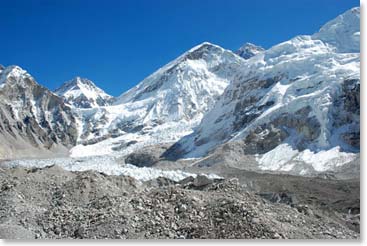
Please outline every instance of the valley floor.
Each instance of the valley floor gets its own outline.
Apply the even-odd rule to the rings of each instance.
[[[194,177],[188,176],[180,181],[174,181],[168,178],[159,177],[148,181],[142,181],[123,175],[108,175],[94,171],[68,171],[57,166],[51,166],[39,168],[15,167],[6,167],[0,166],[0,238],[40,239],[44,238],[59,239],[89,238],[122,239],[187,239],[191,238],[294,239],[359,239],[359,180],[331,180],[316,178],[307,178],[283,175],[260,174],[232,169],[222,175],[225,179],[211,179],[201,175]]]

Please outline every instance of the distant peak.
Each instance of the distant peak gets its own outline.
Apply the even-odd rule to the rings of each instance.
[[[57,92],[60,94],[64,93],[71,90],[95,91],[99,93],[105,94],[107,95],[103,90],[98,87],[90,80],[86,78],[83,78],[79,76],[76,76],[76,77],[62,84],[63,85],[54,91]]]
[[[58,90],[62,88],[69,88],[74,87],[78,88],[86,86],[96,88],[98,88],[92,81],[86,78],[82,78],[82,77],[77,76],[71,80],[68,81],[63,84],[62,85]]]
[[[79,76],[76,76],[75,78],[70,81],[76,83],[89,84],[93,84],[94,86],[94,83],[90,80],[86,78],[83,78]]]
[[[210,46],[218,47],[218,46],[209,42],[205,41],[200,44],[195,47],[201,48],[199,47]]]
[[[213,44],[209,42],[206,41],[200,44],[195,46],[188,51],[189,53],[191,52],[195,52],[195,51],[203,49],[212,47],[213,48],[219,48],[223,49],[220,46]]]
[[[252,43],[248,42],[247,42],[243,45],[242,45],[240,49],[251,48],[255,49],[259,49],[264,50],[263,48]]]
[[[261,47],[251,43],[246,42],[248,43],[246,43],[238,49],[235,53],[245,59],[248,59],[256,55],[265,51],[265,49]]]
[[[193,60],[197,60],[203,58],[204,55],[205,57],[205,54],[212,53],[221,52],[225,50],[221,47],[217,45],[213,44],[209,42],[204,42],[200,44],[196,46],[195,46],[182,55],[184,56],[183,57]]]
[[[111,101],[112,101],[113,97],[104,92],[104,91],[95,85],[91,80],[77,76],[71,80],[66,82],[60,87],[53,92],[59,96],[65,98],[66,102],[74,107],[79,108],[91,108],[101,106],[105,106],[110,105]]]

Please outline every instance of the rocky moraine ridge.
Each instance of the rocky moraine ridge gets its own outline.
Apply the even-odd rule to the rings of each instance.
[[[190,177],[177,182],[164,178],[159,178],[144,182],[125,176],[111,176],[93,171],[79,172],[69,172],[55,166],[39,169],[35,168],[31,169],[18,168],[10,169],[0,169],[0,238],[37,239],[184,239],[216,239],[220,238],[237,239],[359,239],[359,210],[348,208],[353,201],[343,201],[339,204],[334,204],[335,210],[311,204],[300,196],[298,201],[294,194],[284,192],[276,193],[263,192],[255,193],[239,182],[237,178],[211,180],[204,176]],[[337,190],[336,194],[331,194],[323,200],[329,207],[334,198],[345,199],[347,191]],[[341,184],[328,184],[321,180],[313,183],[320,185],[315,190],[327,189]],[[358,184],[348,183],[350,189]],[[343,213],[346,208],[351,213]],[[279,177],[284,181],[288,177]]]

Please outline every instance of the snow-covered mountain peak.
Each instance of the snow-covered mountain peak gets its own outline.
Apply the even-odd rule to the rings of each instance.
[[[68,91],[72,89],[77,90],[86,90],[84,89],[92,90],[101,91],[93,82],[85,78],[82,78],[78,76],[73,79],[64,83],[57,91],[63,92],[61,91]]]
[[[5,67],[4,66],[2,70],[0,70],[0,89],[5,83],[12,84],[17,84],[21,86],[23,86],[22,83],[24,82],[23,78],[26,77],[31,77],[25,70],[20,67],[15,65],[10,65],[12,66]]]
[[[205,113],[212,108],[219,97],[234,77],[245,65],[246,61],[237,55],[216,45],[205,42],[189,50],[176,59],[159,69],[136,86],[117,98],[113,106],[89,110],[83,110],[83,121],[88,123],[84,128],[79,140],[81,144],[72,150],[72,155],[75,156],[107,153],[111,152],[115,149],[122,149],[126,153],[149,144],[164,143],[171,143],[191,132],[193,128],[197,126]],[[117,137],[112,140],[108,137],[112,135]],[[136,144],[129,144],[133,140]],[[90,142],[95,144],[85,145]],[[130,145],[123,148],[126,144]]]
[[[213,44],[209,42],[204,42],[200,44],[196,46],[195,46],[183,54],[183,57],[186,57],[192,59],[198,59],[203,58],[199,55],[203,55],[206,53],[210,52],[214,50],[219,50],[221,51],[226,50],[221,47],[217,45]],[[192,54],[196,54],[197,55],[193,57]]]
[[[71,79],[70,84],[72,84],[76,85],[80,88],[84,86],[94,87],[92,88],[97,89],[98,89],[96,85],[91,81],[88,79],[79,77],[78,75],[77,77],[75,77],[72,81]]]
[[[337,52],[344,53],[360,53],[360,8],[356,7],[351,9],[340,15],[334,19],[328,22],[316,33],[311,37],[314,39],[318,39],[333,46]]]
[[[156,71],[141,82],[135,87],[123,94],[116,100],[115,105],[134,101],[143,100],[154,97],[159,99],[161,95],[167,95],[167,92],[175,93],[175,96],[190,93],[186,90],[191,89],[191,94],[195,94],[202,90],[214,92],[217,96],[222,93],[224,89],[228,84],[230,79],[233,75],[229,72],[245,62],[232,52],[221,47],[207,42],[205,42],[194,47],[166,65]]]
[[[223,49],[223,48],[219,46],[206,41],[204,42],[203,42],[193,47],[185,53],[190,53],[203,48],[210,47],[215,47]]]
[[[257,46],[251,43],[246,43],[238,49],[235,53],[245,59],[248,59],[256,55],[265,51],[265,49],[259,46]]]
[[[90,108],[109,105],[112,101],[113,97],[109,95],[99,88],[91,81],[87,79],[79,77],[77,77],[65,83],[60,87],[54,93],[64,98],[65,98],[66,102],[71,105],[77,108]]]

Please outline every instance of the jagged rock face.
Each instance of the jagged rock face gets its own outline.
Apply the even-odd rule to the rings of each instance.
[[[261,47],[250,43],[245,43],[242,47],[235,52],[238,55],[245,59],[248,59],[256,55],[264,52],[266,50]]]
[[[333,127],[340,129],[340,133],[341,139],[349,145],[355,148],[360,148],[360,79],[347,79],[343,81],[342,88],[341,96],[339,98],[335,98],[333,102],[335,106],[333,113],[333,116],[335,120],[333,123]],[[342,114],[339,112],[343,112]]]
[[[75,119],[69,107],[64,104],[62,99],[52,93],[47,89],[37,84],[31,76],[19,67],[11,66],[1,71],[0,76],[0,133],[1,143],[0,158],[16,158],[48,155],[67,154],[67,149],[73,146],[76,142],[77,130],[75,124]]]
[[[88,123],[83,125],[83,131],[79,139],[82,146],[77,146],[72,154],[94,154],[107,147],[109,153],[114,150],[120,149],[133,139],[138,142],[123,150],[128,152],[140,144],[145,145],[157,144],[177,141],[181,137],[191,132],[194,127],[198,125],[203,116],[210,110],[233,78],[247,62],[230,51],[209,43],[204,43],[193,48],[157,71],[145,79],[135,87],[118,97],[112,106],[100,108],[80,110],[82,121]],[[107,140],[92,150],[92,146],[85,146],[91,141],[97,143],[91,139]],[[111,134],[117,138],[113,141],[109,140]]]
[[[87,79],[77,77],[72,80],[64,83],[61,87],[54,91],[56,94],[64,98],[66,103],[76,108],[91,108],[111,105],[115,99],[113,97],[107,94],[101,89],[96,86],[93,82]]]
[[[166,153],[170,157],[174,156],[197,157],[204,156],[221,144],[231,141],[243,141],[243,147],[246,154],[256,154],[261,168],[265,170],[277,170],[288,171],[297,169],[298,175],[306,169],[294,163],[305,163],[310,166],[312,170],[319,171],[329,170],[353,160],[353,153],[359,152],[360,101],[359,97],[360,79],[360,55],[353,45],[347,50],[348,44],[339,43],[327,43],[328,40],[351,40],[347,37],[339,37],[327,39],[318,39],[319,35],[312,36],[299,36],[275,46],[261,54],[249,59],[246,67],[233,80],[214,107],[203,119],[201,123],[192,134],[183,138]],[[326,24],[320,32],[338,35],[343,35],[339,31],[334,32],[326,30],[338,26],[353,26],[353,30],[359,30],[359,22],[355,27],[355,18],[359,18],[359,9],[353,9],[343,14],[344,18],[339,17],[331,21],[334,25]],[[346,35],[354,35],[355,31],[342,33]],[[341,25],[336,25],[338,21],[342,21]],[[348,19],[353,21],[347,23]]]

